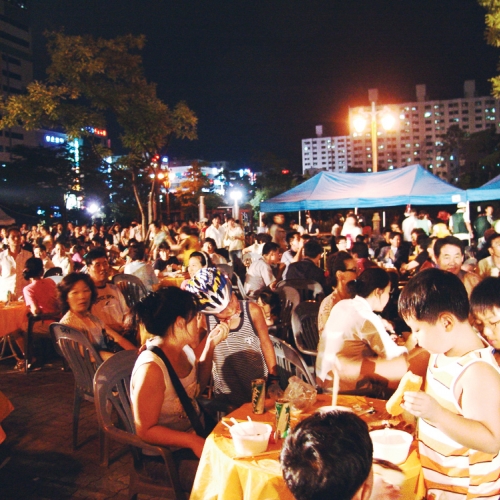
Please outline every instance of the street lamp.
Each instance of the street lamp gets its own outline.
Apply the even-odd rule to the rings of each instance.
[[[173,180],[175,176],[175,174],[169,170],[165,170],[167,171],[162,171],[157,174],[158,179],[162,182],[165,188],[166,192],[167,217],[168,221],[170,221],[170,188]]]
[[[242,192],[238,190],[232,190],[230,194],[230,198],[232,199],[234,203],[233,212],[233,218],[236,220],[240,219],[239,218],[239,202],[242,198]]]
[[[371,109],[369,112],[363,111],[358,111],[356,115],[352,118],[352,125],[359,134],[367,128],[368,117],[370,119],[371,137],[372,161],[372,171],[377,173],[378,169],[377,118],[377,114],[380,118],[380,123],[383,129],[387,131],[395,129],[396,123],[396,119],[394,114],[388,107],[378,110],[376,108],[376,102],[378,98],[378,89],[369,89],[369,99],[371,102]]]

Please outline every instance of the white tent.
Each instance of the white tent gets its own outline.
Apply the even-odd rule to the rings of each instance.
[[[6,214],[1,208],[0,210],[0,226],[9,226],[15,224],[16,220]]]

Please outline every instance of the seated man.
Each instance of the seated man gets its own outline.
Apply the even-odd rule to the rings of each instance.
[[[216,253],[218,249],[217,245],[214,239],[209,237],[206,237],[203,244],[202,249],[206,253],[207,253],[210,259],[214,265],[227,264],[227,260],[223,256]]]
[[[311,279],[321,284],[325,294],[328,293],[326,282],[325,274],[320,265],[321,258],[323,254],[323,248],[316,240],[309,240],[304,244],[303,251],[304,258],[301,261],[292,263],[288,266],[287,275],[287,279]]]
[[[244,287],[248,296],[253,297],[264,288],[273,286],[277,280],[273,273],[271,265],[278,262],[279,256],[279,248],[277,244],[271,242],[264,244],[262,252],[262,257],[258,260],[252,263],[248,269],[246,276]]]
[[[462,266],[464,259],[464,248],[461,240],[454,236],[448,236],[446,237],[437,239],[434,245],[433,249],[436,263],[438,268],[442,270],[448,271],[456,275],[462,282],[465,286],[469,297],[473,289],[480,282],[480,277],[474,273],[462,270]]]
[[[479,277],[484,278],[490,276],[496,277],[500,277],[500,233],[494,232],[489,235],[486,241],[486,247],[490,255],[485,258],[480,260],[478,265],[479,269]]]
[[[98,296],[91,310],[92,314],[96,316],[108,326],[112,329],[120,333],[124,331],[125,316],[128,314],[129,310],[124,297],[118,287],[108,282],[110,268],[105,249],[100,246],[89,251],[85,258],[88,273],[96,285]]]
[[[283,272],[283,279],[286,279],[286,275],[288,267],[292,262],[297,262],[301,260],[303,247],[303,241],[301,238],[300,233],[296,232],[292,232],[287,234],[286,238],[289,249],[282,254],[281,263],[285,264],[285,268]]]
[[[408,243],[402,243],[402,235],[397,232],[391,232],[389,238],[390,245],[382,248],[378,256],[378,261],[384,263],[388,267],[394,267],[399,270],[402,264],[408,262],[409,252],[409,247]]]
[[[367,425],[361,418],[350,412],[315,413],[298,424],[291,435],[287,437],[282,449],[280,459],[284,480],[296,500],[323,499],[350,500],[369,500],[372,491],[373,483],[372,461],[373,449]]]
[[[167,267],[170,265],[171,271],[176,271],[181,270],[182,266],[178,259],[171,254],[170,246],[165,241],[159,244],[158,251],[158,257],[155,261],[153,266],[154,272],[158,278],[168,271]]]

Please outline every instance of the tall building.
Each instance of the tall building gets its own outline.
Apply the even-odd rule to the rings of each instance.
[[[376,105],[375,110],[378,120],[384,112],[391,112],[396,118],[396,128],[388,131],[377,125],[378,170],[385,170],[403,167],[417,163],[427,168],[436,175],[448,181],[454,182],[458,181],[458,162],[452,155],[447,157],[443,150],[443,139],[450,126],[457,125],[466,132],[471,134],[493,126],[500,130],[500,101],[491,97],[477,97],[473,80],[464,82],[464,97],[450,100],[429,100],[426,94],[426,85],[416,85],[416,101],[399,104]],[[356,116],[365,116],[369,125],[372,114],[372,107],[349,108],[349,136],[320,138],[328,142],[320,145],[334,144],[338,140],[346,139],[347,164],[350,170],[371,172],[372,168],[372,144],[370,128],[361,132],[355,130],[353,123]],[[324,150],[318,148],[318,144],[310,157],[304,158],[307,141],[317,141],[319,138],[302,140],[303,168],[304,173],[310,168],[323,168],[323,157],[318,154]],[[341,172],[344,164],[332,162],[328,169]]]
[[[1,92],[4,97],[22,93],[25,88],[33,79],[32,45],[29,15],[26,6],[27,2],[0,0],[0,38]],[[17,126],[11,129],[0,131],[0,162],[10,161],[10,151],[13,146],[20,144],[34,145],[36,138],[34,132],[27,132]]]

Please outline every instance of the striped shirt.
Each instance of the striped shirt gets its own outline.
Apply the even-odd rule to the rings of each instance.
[[[221,397],[231,404],[239,406],[244,403],[251,401],[251,380],[258,378],[266,378],[268,373],[258,334],[250,316],[248,301],[240,301],[241,312],[240,323],[237,328],[230,330],[228,337],[217,345],[214,351],[212,373],[214,381],[214,391],[215,397]],[[209,332],[220,322],[215,316],[208,314],[207,319]]]
[[[427,493],[427,497],[441,500],[498,499],[500,495],[500,454],[490,454],[467,448],[458,443],[426,421],[421,417],[418,422],[419,450]],[[466,369],[474,363],[485,362],[499,369],[490,347],[469,352],[449,365],[441,367],[436,366],[436,354],[431,355],[427,371],[425,392],[434,398],[445,408],[459,415],[463,415],[462,410],[453,393],[457,382]]]

